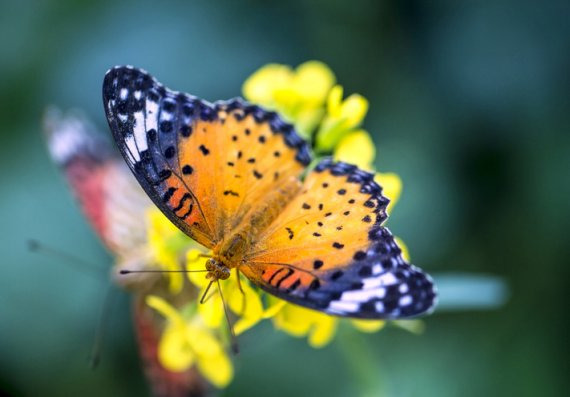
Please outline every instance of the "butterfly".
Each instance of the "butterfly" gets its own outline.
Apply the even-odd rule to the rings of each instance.
[[[232,270],[244,274],[252,283],[265,291],[289,302],[333,315],[369,319],[392,319],[418,316],[433,309],[436,297],[434,284],[428,275],[404,260],[391,232],[385,227],[387,199],[371,174],[352,165],[324,158],[313,167],[309,145],[275,112],[269,111],[238,98],[210,103],[191,95],[168,89],[143,70],[128,66],[117,66],[106,73],[103,84],[103,99],[107,120],[119,150],[145,192],[167,217],[186,234],[211,251],[213,256],[206,263],[207,278],[214,282],[229,278]]]
[[[114,270],[115,280],[133,293],[133,320],[144,371],[154,391],[154,395],[166,397],[199,395],[206,389],[206,385],[195,368],[179,373],[170,372],[161,365],[157,357],[159,338],[163,330],[164,324],[144,302],[144,297],[148,294],[162,295],[164,287],[154,274],[142,273],[130,278],[119,277],[119,269],[126,267],[130,269],[146,268],[151,259],[145,249],[147,242],[147,228],[143,214],[153,204],[131,175],[123,160],[117,156],[109,142],[101,137],[101,133],[82,115],[74,113],[64,115],[55,109],[49,109],[44,120],[44,128],[50,156],[63,172],[87,219],[108,250],[113,254],[117,262]]]

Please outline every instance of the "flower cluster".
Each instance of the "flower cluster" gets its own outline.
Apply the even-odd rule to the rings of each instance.
[[[174,372],[183,371],[194,365],[215,386],[224,387],[232,380],[233,368],[224,348],[230,337],[224,318],[222,300],[222,295],[234,321],[234,330],[237,336],[264,319],[271,319],[275,328],[297,337],[306,337],[309,344],[316,348],[324,346],[333,340],[340,320],[336,317],[288,303],[256,289],[236,271],[229,279],[219,283],[220,288],[207,289],[209,281],[205,279],[204,273],[194,272],[205,268],[205,250],[181,232],[155,208],[148,212],[148,241],[157,264],[168,271],[170,293],[176,295],[185,288],[194,288],[196,299],[177,308],[162,297],[148,295],[145,302],[167,320],[159,345],[159,360],[164,367]],[[243,85],[243,96],[251,102],[275,110],[295,126],[297,131],[306,139],[311,141],[317,156],[333,155],[335,159],[351,163],[370,171],[374,171],[375,148],[369,133],[360,127],[368,109],[368,101],[356,93],[343,99],[343,88],[335,83],[335,76],[325,64],[311,60],[293,69],[286,65],[272,64],[264,66],[248,78]],[[384,194],[391,200],[389,212],[400,195],[402,183],[399,177],[392,173],[376,173],[375,179],[382,185]],[[363,332],[375,332],[384,327],[385,321],[363,320],[351,320],[352,325]],[[189,273],[171,272],[177,270],[186,269]],[[204,296],[205,304],[197,301]]]

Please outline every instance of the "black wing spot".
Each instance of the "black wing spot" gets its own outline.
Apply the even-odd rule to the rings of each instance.
[[[329,212],[325,214],[325,217],[328,217],[332,215],[332,212]]]
[[[318,260],[318,259],[314,261],[313,266],[314,269],[317,270],[323,266],[324,264],[325,263],[321,260]]]
[[[235,197],[239,197],[239,193],[236,192],[231,190],[227,190],[223,192],[224,196],[226,196],[230,195]]]
[[[366,265],[360,268],[358,274],[362,277],[368,277],[372,275],[372,270],[370,266]]]
[[[256,159],[254,158],[249,158],[247,161],[247,162],[252,164],[255,163]]]
[[[254,177],[258,179],[261,179],[263,176],[264,175],[260,173],[256,170],[254,170],[253,173]]]
[[[323,210],[324,206],[323,203],[319,203],[319,207],[318,205],[319,210]]]
[[[291,228],[287,227],[285,228],[288,233],[288,236],[290,240],[294,238],[294,233]]]
[[[370,223],[371,221],[371,219],[370,215],[366,215],[366,216],[362,218],[362,221],[366,223]]]
[[[350,213],[350,211],[345,211],[343,214],[343,215],[348,216]]]
[[[336,270],[331,276],[330,279],[333,280],[333,281],[338,279],[343,276],[344,272],[340,270]]]
[[[331,245],[335,248],[338,249],[342,249],[344,246],[345,245],[338,242],[335,242]]]
[[[238,136],[237,135],[233,135],[232,137],[232,141],[236,142],[238,140]]]
[[[172,122],[168,121],[162,121],[159,127],[161,132],[166,133],[168,133],[172,131],[173,127]]]
[[[177,188],[171,187],[164,193],[164,194],[162,198],[163,202],[167,202],[171,199],[175,192],[176,192]]]
[[[324,226],[323,225],[323,223],[319,221],[318,223],[317,221],[317,225],[320,227]]]
[[[341,189],[336,192],[340,195],[345,195],[346,193],[346,189]]]
[[[162,169],[158,174],[158,175],[162,182],[163,181],[167,179],[172,175],[172,171],[167,169]]]
[[[173,158],[176,152],[174,147],[172,146],[170,146],[165,150],[164,155],[167,159]]]
[[[364,206],[369,208],[373,208],[375,207],[375,203],[373,201],[369,200],[364,203]]]
[[[250,129],[248,128],[246,128],[245,131],[245,135],[250,135],[251,133]]]
[[[325,183],[322,184],[323,189],[324,188],[326,188],[330,185],[329,184],[325,182]]]
[[[258,141],[263,144],[266,142],[266,137],[262,135],[260,137],[259,135]]]
[[[315,232],[314,231],[313,236],[317,237],[321,237],[322,235],[319,233]]]
[[[241,159],[242,155],[242,151],[238,151],[237,154],[237,159]]]
[[[342,224],[341,226],[337,226],[336,229],[337,230],[339,231],[343,229],[343,228]]]
[[[156,138],[157,133],[155,129],[149,129],[147,133],[147,138],[149,142],[153,142],[157,139]]]
[[[315,290],[319,288],[320,288],[320,281],[318,279],[314,279],[311,283],[309,287],[311,290]]]
[[[303,203],[302,206],[303,209],[307,210],[311,209],[311,206],[309,204],[305,203]]]
[[[351,199],[347,202],[350,204],[354,204],[355,203],[355,199]]]
[[[235,164],[232,162],[227,162],[227,165],[231,167],[233,167]]]
[[[184,125],[180,127],[180,134],[184,137],[188,137],[191,135],[192,131],[192,127],[187,125]]]
[[[362,251],[358,251],[354,254],[353,258],[358,261],[362,260],[366,258],[366,252]]]
[[[189,175],[193,173],[193,168],[191,166],[187,164],[182,167],[182,173],[185,175]]]
[[[280,157],[280,152],[279,151],[275,151],[274,153],[274,157]]]
[[[208,148],[206,148],[203,144],[199,146],[199,150],[201,151],[204,156],[208,155],[210,152]]]

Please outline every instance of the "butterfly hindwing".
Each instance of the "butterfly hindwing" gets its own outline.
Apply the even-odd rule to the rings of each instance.
[[[335,163],[326,158],[306,178],[301,192],[253,245],[251,253],[245,258],[247,265],[239,267],[252,281],[267,291],[294,303],[338,315],[363,318],[395,318],[416,316],[425,312],[433,306],[435,295],[432,282],[426,274],[405,262],[391,233],[380,224],[386,219],[386,206],[388,201],[381,193],[381,188],[373,181],[373,175],[345,163]]]
[[[108,72],[104,80],[103,95],[108,121],[121,152],[146,192],[169,219],[190,236],[208,248],[212,248],[243,220],[245,214],[263,201],[263,197],[282,182],[299,175],[311,160],[306,143],[296,135],[289,124],[283,122],[276,113],[267,111],[238,99],[211,104],[192,96],[168,90],[145,72],[131,67],[116,67]]]

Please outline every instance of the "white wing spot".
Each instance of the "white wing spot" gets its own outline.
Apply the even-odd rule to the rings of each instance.
[[[140,156],[135,141],[135,137],[132,135],[126,136],[125,143],[134,161],[136,162],[140,161]]]
[[[399,299],[399,306],[407,306],[411,304],[412,302],[412,297],[409,295],[405,295]]]
[[[359,308],[359,304],[355,302],[335,301],[331,301],[329,304],[328,309],[332,311],[343,313],[344,312],[357,312]]]
[[[128,89],[126,88],[122,88],[120,91],[120,99],[122,100],[126,100],[128,95]]]
[[[138,151],[143,151],[148,149],[148,146],[144,122],[144,116],[143,112],[135,112],[134,115],[134,120],[135,122],[133,127],[134,135],[135,140],[138,147]]]
[[[375,288],[377,289],[359,290],[347,291],[343,292],[339,301],[360,302],[364,302],[369,300],[373,298],[384,298],[386,294],[386,290],[383,288]]]

